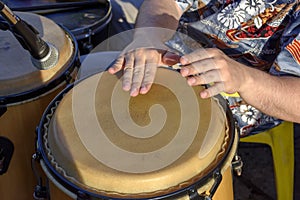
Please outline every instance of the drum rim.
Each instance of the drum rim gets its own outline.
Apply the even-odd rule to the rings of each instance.
[[[91,30],[91,35],[92,35],[99,32],[104,29],[111,20],[112,18],[112,6],[110,1],[109,0],[105,0],[105,3],[100,1],[96,2],[96,1],[92,3],[104,5],[105,4],[107,10],[104,16],[100,19],[95,22],[94,23],[82,28],[71,29],[67,27],[64,25],[70,32],[72,32],[77,40],[81,40],[89,37],[90,35],[89,31]],[[11,10],[22,11],[28,11],[44,16],[50,19],[51,19],[51,17],[47,17],[47,13],[43,12],[43,9],[41,10],[34,8],[14,8]],[[93,7],[89,7],[87,8],[94,9],[94,7]],[[40,6],[43,8],[45,8],[45,6]],[[61,22],[56,24],[60,24],[61,26]],[[60,12],[62,11],[57,11]]]
[[[214,98],[218,99],[222,108],[223,108],[228,118],[228,123],[229,135],[231,136],[227,142],[227,147],[223,153],[223,157],[216,162],[210,169],[205,169],[209,172],[200,179],[195,181],[190,185],[169,193],[154,197],[149,197],[149,194],[147,193],[136,198],[129,197],[121,198],[121,193],[118,197],[108,196],[104,196],[82,188],[68,180],[63,176],[53,167],[48,158],[44,149],[43,137],[44,133],[44,128],[45,122],[50,118],[49,115],[50,113],[54,113],[56,109],[55,107],[59,105],[65,94],[67,93],[75,86],[86,79],[97,74],[96,73],[83,79],[68,85],[68,86],[59,93],[50,103],[47,107],[43,114],[39,124],[37,128],[37,143],[36,141],[37,149],[37,154],[39,154],[49,172],[54,178],[59,179],[55,181],[57,181],[64,187],[75,194],[85,194],[91,197],[109,200],[151,200],[149,199],[158,200],[163,200],[167,198],[171,198],[177,197],[183,195],[187,195],[189,191],[191,191],[201,187],[211,179],[216,171],[220,171],[226,163],[225,162],[232,149],[235,139],[236,139],[235,128],[236,127],[233,115],[229,106],[225,99],[220,95],[216,95]],[[191,178],[192,179],[197,179],[197,175]]]
[[[98,32],[99,32],[105,28],[110,22],[112,18],[112,7],[110,1],[105,2],[108,4],[108,9],[106,13],[101,19],[94,23],[88,26],[83,28],[79,28],[73,29],[74,30],[69,29],[75,36],[78,40],[81,40],[89,37],[90,35],[88,34],[90,30],[92,30],[91,35],[92,35]]]
[[[62,82],[67,81],[68,77],[73,70],[77,67],[79,61],[79,53],[78,44],[76,40],[74,35],[65,27],[61,25],[59,25],[63,30],[71,39],[73,46],[74,51],[71,56],[70,60],[66,63],[68,65],[67,66],[64,72],[58,77],[54,79],[50,80],[48,84],[42,85],[38,87],[30,89],[30,90],[14,94],[11,94],[7,96],[0,96],[0,105],[9,106],[9,105],[14,104],[21,103],[25,101],[31,101],[38,98],[43,95],[46,94],[54,89],[62,83]]]

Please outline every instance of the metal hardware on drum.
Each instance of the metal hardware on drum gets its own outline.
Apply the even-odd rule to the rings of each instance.
[[[0,175],[4,174],[8,170],[9,164],[13,154],[14,150],[14,146],[12,142],[8,139],[4,137],[0,137]]]
[[[39,162],[40,158],[40,157],[39,153],[34,153],[31,160],[32,170],[37,180],[37,184],[34,189],[33,196],[34,200],[44,200],[49,199],[49,193],[48,188],[50,187],[44,186],[43,187],[42,176],[38,171],[37,168],[37,162]],[[47,179],[45,182],[47,183]]]
[[[232,167],[237,176],[241,176],[242,172],[243,162],[241,158],[238,154],[237,152],[233,159],[232,163]],[[237,129],[238,137],[240,136],[240,128],[238,127],[238,123],[236,118],[233,115],[235,127],[236,131]]]
[[[232,167],[235,172],[236,172],[237,176],[241,176],[242,172],[243,162],[241,158],[241,157],[236,154],[232,163]]]
[[[220,169],[217,169],[213,174],[214,183],[209,192],[209,194],[210,192],[209,197],[212,198],[216,191],[222,180],[222,175],[220,171]]]
[[[49,184],[49,180],[47,177],[44,186],[42,182],[42,177],[39,173],[36,168],[42,157],[39,152],[37,152],[32,155],[32,168],[35,175],[38,181],[36,182],[38,183],[35,188],[33,194],[34,200],[49,200],[50,198]],[[76,194],[76,200],[89,200],[89,196],[86,194],[80,191],[79,190]]]
[[[217,168],[213,174],[214,183],[209,191],[209,195],[205,194],[198,194],[197,189],[193,188],[189,190],[189,196],[190,200],[212,200],[215,193],[222,180],[222,175],[219,168],[218,170]]]
[[[45,200],[50,199],[46,196],[48,195],[47,187],[40,187],[38,184],[34,190],[33,197],[34,200]]]
[[[92,41],[93,32],[90,28],[88,31],[88,34],[86,35],[87,39],[87,41],[82,44],[82,48],[83,48],[85,52],[89,52],[92,51],[93,47],[94,49],[94,44],[93,46]]]

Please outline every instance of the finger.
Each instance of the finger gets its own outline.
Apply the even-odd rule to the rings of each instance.
[[[215,84],[208,88],[200,92],[201,99],[202,98],[207,98],[212,97],[224,91],[225,87],[224,89],[224,84],[220,83],[215,83]]]
[[[124,64],[125,59],[123,58],[125,57],[121,56],[117,58],[114,63],[108,70],[109,73],[113,74],[121,70]]]
[[[152,85],[154,81],[155,75],[157,70],[158,64],[157,65],[158,59],[157,62],[147,63],[146,66],[144,74],[144,76],[141,87],[140,92],[141,94],[145,94],[150,90]]]
[[[192,76],[190,75],[195,75],[203,73],[207,73],[206,72],[211,70],[218,69],[218,65],[215,63],[213,58],[207,58],[209,59],[200,60],[202,61],[197,61],[193,63],[186,65],[185,66],[181,68],[180,72],[183,77]]]
[[[187,83],[191,86],[199,85],[208,84],[216,82],[223,82],[223,80],[222,78],[219,70],[212,70],[207,72],[196,76],[192,76],[187,78]]]
[[[136,56],[135,62],[135,66],[133,71],[133,75],[131,87],[130,94],[132,96],[137,96],[139,93],[144,75],[145,69],[145,60],[144,56],[139,55],[141,56],[137,57]]]
[[[163,56],[162,59],[163,63],[170,66],[174,65],[180,62],[180,56],[174,53],[170,52],[166,52]]]
[[[127,54],[129,55],[126,55],[125,59],[125,63],[124,68],[122,84],[123,90],[128,91],[131,89],[132,79],[133,75],[133,71],[134,59],[132,54]]]
[[[189,54],[187,54],[181,57],[180,60],[181,64],[184,65],[190,64],[197,61],[209,58],[211,58],[221,53],[221,51],[217,49],[213,49],[205,48],[207,49],[201,48],[194,51]]]

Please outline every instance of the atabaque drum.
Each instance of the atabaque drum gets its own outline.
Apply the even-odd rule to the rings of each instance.
[[[170,199],[200,199],[200,197],[211,197],[218,200],[222,199],[233,200],[231,163],[237,148],[237,135],[230,112],[222,98],[200,99],[199,94],[203,86],[192,87],[188,86],[185,79],[177,71],[164,68],[158,68],[156,79],[149,93],[135,97],[130,97],[129,93],[122,90],[121,74],[112,75],[105,71],[90,76],[65,89],[53,100],[43,115],[38,128],[37,152],[42,156],[40,163],[47,176],[51,181],[48,185],[50,199]]]
[[[107,28],[112,16],[111,9],[111,4],[109,0],[40,0],[23,1],[15,0],[7,0],[7,4],[11,7],[12,10],[19,11],[26,11],[33,12],[37,14],[42,15],[65,27],[70,30],[75,37],[79,46],[80,53],[85,54],[89,53],[96,45],[108,37]]]
[[[66,29],[61,27],[51,20],[42,16],[36,14],[19,12],[15,12],[16,15],[33,27],[39,32],[39,36],[46,42],[57,50],[58,54],[57,62],[52,68],[45,70],[39,70],[33,62],[29,53],[23,48],[19,42],[10,31],[0,31],[0,107],[2,111],[0,118],[0,138],[6,138],[0,141],[0,198],[2,200],[14,200],[12,199],[32,200],[35,187],[37,184],[37,180],[31,168],[31,157],[35,152],[36,128],[42,116],[43,112],[54,97],[71,81],[77,72],[77,68],[80,66],[77,43],[73,35]],[[1,141],[10,141],[11,146],[3,144]]]

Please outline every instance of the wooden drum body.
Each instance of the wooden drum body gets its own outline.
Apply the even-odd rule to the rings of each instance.
[[[78,49],[76,41],[72,34],[65,30],[49,19],[35,14],[29,13],[15,12],[19,17],[38,30],[41,38],[45,41],[53,45],[59,51],[59,58],[57,63],[53,68],[41,71],[34,67],[31,61],[31,56],[19,43],[12,33],[7,31],[0,32],[0,106],[6,110],[0,118],[0,150],[0,157],[5,162],[10,159],[5,153],[6,151],[5,146],[1,144],[1,138],[10,140],[13,144],[14,150],[9,164],[7,167],[7,171],[0,175],[0,200],[14,200],[12,199],[32,200],[35,187],[38,184],[31,167],[31,156],[35,153],[36,129],[44,111],[54,97],[72,80],[72,76],[76,73],[79,64]]]
[[[233,200],[231,165],[237,146],[237,138],[232,117],[222,98],[200,99],[199,94],[203,87],[189,87],[183,77],[176,71],[163,68],[158,68],[156,79],[149,93],[132,98],[128,93],[122,90],[120,74],[112,75],[107,72],[99,73],[89,77],[66,89],[58,95],[48,107],[39,125],[38,132],[38,153],[42,154],[41,164],[48,177],[55,184],[50,184],[50,199],[66,199],[66,193],[70,198],[93,199],[193,199],[200,195],[208,195],[216,189],[214,199]]]

